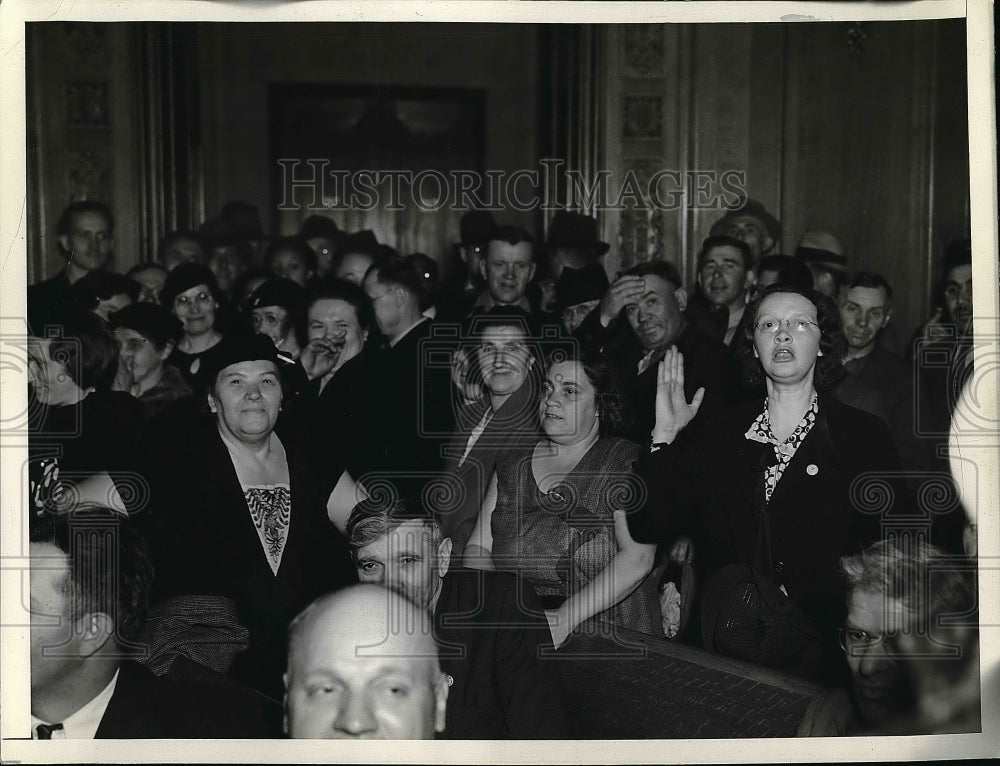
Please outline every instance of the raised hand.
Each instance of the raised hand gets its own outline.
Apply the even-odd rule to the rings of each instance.
[[[646,291],[644,278],[639,276],[621,276],[609,288],[602,299],[600,306],[600,319],[602,326],[607,326],[620,312],[627,304],[637,302]]]
[[[455,388],[459,391],[464,403],[474,402],[482,398],[482,391],[471,375],[471,366],[474,362],[473,355],[460,347],[453,355],[451,369],[451,378]]]
[[[302,366],[310,380],[323,377],[335,368],[340,358],[341,353],[344,347],[344,336],[334,336],[311,340],[302,351],[300,358]]]
[[[704,387],[698,388],[689,404],[686,399],[684,388],[684,369],[683,356],[673,345],[666,353],[658,368],[655,408],[656,420],[651,439],[655,443],[671,443],[679,432],[696,416],[704,397],[705,391]]]

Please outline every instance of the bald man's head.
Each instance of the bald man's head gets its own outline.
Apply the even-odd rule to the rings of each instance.
[[[375,585],[357,585],[324,597],[309,605],[290,626],[288,667],[285,676],[287,733],[293,738],[345,738],[430,739],[444,728],[449,677],[440,672],[429,614],[399,594]]]

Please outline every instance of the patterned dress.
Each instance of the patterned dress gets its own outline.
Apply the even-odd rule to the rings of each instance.
[[[635,513],[645,497],[633,468],[641,450],[634,443],[617,438],[601,438],[561,483],[548,492],[543,492],[535,481],[531,465],[533,447],[505,454],[497,460],[497,503],[492,516],[493,559],[498,569],[515,569],[531,583],[546,605],[575,594],[607,567],[618,552],[613,515],[615,509]],[[663,635],[655,581],[649,575],[636,590],[599,617],[621,626],[653,635]]]

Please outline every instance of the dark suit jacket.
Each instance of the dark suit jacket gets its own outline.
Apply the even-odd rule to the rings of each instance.
[[[689,401],[700,387],[705,387],[705,397],[696,419],[697,423],[725,405],[741,400],[742,394],[736,360],[725,345],[721,341],[704,335],[688,322],[673,343],[684,357],[685,395]],[[658,359],[639,375],[636,366],[621,371],[622,379],[625,383],[625,393],[632,403],[636,416],[636,428],[631,435],[632,440],[648,448],[651,432],[655,424],[655,402],[658,365]]]
[[[375,417],[377,400],[373,397],[373,383],[369,349],[364,349],[340,368],[320,393],[320,379],[310,381],[307,385],[304,427],[309,434],[315,456],[322,456],[346,467],[352,477],[358,478],[373,467],[373,451],[381,447],[381,439],[377,437],[372,428]]]
[[[838,572],[839,557],[856,552],[879,537],[882,522],[906,510],[905,493],[898,481],[899,460],[891,437],[883,420],[821,395],[817,421],[792,458],[774,492],[768,507],[776,579],[786,586],[789,596],[809,615],[833,630],[843,610],[843,590]],[[767,461],[773,458],[772,446],[745,439],[744,434],[763,407],[760,401],[726,409],[691,433],[686,428],[672,444],[645,457],[640,470],[650,494],[644,513],[631,516],[630,528],[637,541],[668,543],[684,532],[693,536],[698,570],[705,575],[731,563],[753,563],[760,510],[763,504],[763,475]],[[865,472],[877,472],[883,485],[853,486]],[[863,498],[878,507],[861,509]]]
[[[536,739],[569,738],[573,736],[555,659],[542,659],[541,652],[547,647],[551,652],[551,636],[546,619],[534,591],[513,574],[454,567],[445,576],[434,616],[442,670],[454,678],[448,697],[445,737],[453,739]]]
[[[276,716],[273,704],[251,690],[238,686],[224,677],[177,680],[155,676],[149,669],[135,662],[126,661],[121,666],[116,688],[95,735],[96,739],[222,738],[258,738],[279,736],[280,732],[275,729]]]
[[[909,367],[904,361],[880,346],[876,346],[866,357],[845,364],[847,374],[833,390],[834,395],[842,402],[879,416],[888,422],[908,382]]]
[[[435,508],[443,533],[453,541],[452,557],[459,560],[474,527],[499,454],[533,445],[540,439],[538,416],[538,389],[529,378],[494,414],[464,462],[459,465],[472,431],[479,423],[489,407],[488,399],[469,405],[459,412],[458,419],[459,426],[446,449],[444,471],[448,489],[447,496],[454,498],[454,504]]]
[[[423,321],[408,332],[395,346],[380,350],[371,360],[373,373],[371,389],[377,408],[368,436],[377,446],[373,456],[373,469],[397,486],[403,495],[419,496],[428,481],[439,474],[443,465],[442,448],[454,430],[454,413],[451,394],[450,353],[453,343],[434,338],[432,321]]]

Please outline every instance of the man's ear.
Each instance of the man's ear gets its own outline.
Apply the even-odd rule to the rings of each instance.
[[[398,285],[393,285],[391,289],[393,294],[392,299],[397,307],[401,307],[406,300],[407,295],[405,290]]]
[[[889,325],[892,317],[892,308],[888,307],[886,310],[884,319],[883,328]]]
[[[169,339],[165,344],[163,349],[159,355],[161,360],[166,361],[175,347],[175,341]]]
[[[451,538],[446,537],[438,544],[437,561],[438,576],[442,578],[446,575],[450,567],[451,556],[453,545]]]
[[[107,642],[115,637],[116,632],[114,620],[106,612],[93,612],[85,614],[78,620],[81,632],[80,651],[81,656],[88,657],[100,650]]]
[[[488,258],[485,257],[480,260],[479,265],[480,275],[484,281],[488,281],[487,262]]]
[[[532,262],[529,272],[529,277],[528,281],[530,282],[533,278],[535,274],[536,268],[536,264]]]
[[[68,257],[72,255],[72,253],[70,241],[70,237],[67,235],[59,235],[58,240],[64,252]]]
[[[774,239],[768,235],[765,235],[765,238],[763,239],[762,254],[766,254],[773,246],[775,243]]]
[[[682,312],[686,310],[687,304],[687,295],[686,291],[683,287],[679,287],[674,293],[675,298],[678,304],[679,308]]]
[[[212,394],[208,392],[207,396],[207,400],[210,412],[213,414],[217,414],[217,405],[215,400]]]
[[[460,245],[458,248],[461,260],[468,265],[468,255],[467,250],[465,246]]]
[[[453,680],[449,675],[443,672],[439,672],[438,678],[434,686],[435,703],[434,718],[434,726],[436,734],[445,732],[446,720],[447,700],[451,684]]]
[[[744,283],[744,289],[749,290],[757,283],[757,276],[754,270],[752,268],[747,270],[747,271]]]

